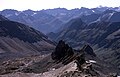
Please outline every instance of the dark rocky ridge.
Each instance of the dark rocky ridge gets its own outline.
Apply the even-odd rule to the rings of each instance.
[[[89,55],[96,57],[96,55],[93,50],[89,45],[85,45],[81,50],[85,52],[83,53],[87,53]]]
[[[18,57],[17,58],[30,55],[42,54],[49,53],[48,51],[47,53],[48,49],[50,51],[53,49],[54,49],[54,44],[55,46],[54,42],[50,41],[52,40],[49,40],[47,36],[40,32],[30,27],[20,23],[8,20],[6,20],[6,19],[3,15],[1,19],[0,17],[1,22],[0,20],[0,56],[1,60],[0,61],[2,61],[14,58]],[[43,51],[45,52],[42,52]]]
[[[4,37],[8,36],[14,38],[12,37],[16,38],[20,38],[19,39],[24,41],[27,42],[33,43],[38,41],[45,40],[47,39],[47,35],[46,37],[43,33],[41,33],[38,31],[30,27],[26,26],[23,24],[17,22],[9,21],[0,21],[0,36],[4,36]]]
[[[61,40],[60,40],[56,47],[54,53],[53,51],[51,55],[53,60],[62,60],[63,58],[63,60],[68,57],[72,56],[77,53],[75,53],[75,52],[85,55],[89,55],[95,57],[96,57],[96,55],[93,50],[89,45],[85,45],[81,50],[76,50],[71,47],[67,44],[65,44],[65,42]]]
[[[65,44],[65,42],[61,40],[62,41],[59,41],[58,45],[56,47],[54,52],[52,52],[51,56],[52,54],[52,59],[55,60],[59,60],[66,57],[67,55],[68,57],[73,55],[74,53],[72,48],[67,45],[69,44]]]
[[[38,55],[27,58],[24,58],[10,61],[2,63],[0,65],[0,69],[1,67],[2,69],[0,74],[3,74],[3,76],[7,76],[9,72],[9,74],[14,74],[10,76],[13,76],[17,74],[17,72],[25,74],[25,75],[28,74],[27,76],[29,76],[31,73],[36,75],[36,74],[43,77],[49,77],[47,76],[56,77],[61,77],[68,76],[72,75],[72,77],[76,77],[85,75],[93,77],[95,76],[100,77],[105,77],[110,74],[115,73],[119,73],[119,72],[115,67],[111,67],[111,65],[101,61],[95,54],[90,46],[86,45],[80,50],[75,50],[68,46],[65,42],[61,40],[57,45],[56,48],[52,54],[44,56],[45,57],[36,56]],[[92,60],[94,62],[88,62]],[[26,65],[25,63],[27,63],[27,67]],[[77,66],[73,65],[76,64]],[[71,50],[68,49],[71,48]],[[71,53],[71,54],[69,53],[70,51]],[[88,57],[91,56],[91,58]],[[112,69],[112,70],[109,69],[113,68]],[[22,76],[20,75],[19,75],[20,77]],[[32,75],[33,77],[35,76],[33,75]],[[114,74],[116,75],[118,74]],[[2,64],[2,67],[1,65]],[[5,66],[7,67],[4,67]],[[75,68],[77,69],[74,69]],[[53,69],[55,70],[52,70]],[[41,74],[42,73],[44,74]]]

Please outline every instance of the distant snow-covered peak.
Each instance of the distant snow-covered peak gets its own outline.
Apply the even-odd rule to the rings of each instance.
[[[92,12],[95,12],[93,9]]]

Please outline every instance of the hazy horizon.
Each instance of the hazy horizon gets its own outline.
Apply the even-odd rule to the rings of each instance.
[[[38,11],[36,10],[48,9],[61,8],[65,8],[69,10],[71,9],[84,7],[89,8],[93,8],[101,6],[106,7],[104,6],[111,7],[119,7],[120,1],[116,0],[75,0],[77,1],[69,0],[70,1],[66,0],[67,1],[61,0],[49,0],[51,1],[45,0],[0,0],[0,7],[1,7],[0,9],[1,11],[5,9],[13,9],[21,11],[30,9],[33,10]]]

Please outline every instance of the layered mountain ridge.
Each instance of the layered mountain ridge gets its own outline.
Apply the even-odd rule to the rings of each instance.
[[[94,47],[95,50],[98,55],[105,60],[109,62],[112,62],[112,64],[118,65],[119,68],[119,55],[120,45],[119,47],[120,39],[119,31],[120,29],[120,24],[119,17],[120,13],[113,10],[106,10],[106,11],[101,14],[100,14],[99,18],[94,21],[93,21],[89,23],[85,23],[82,19],[81,17],[70,20],[69,22],[64,25],[65,27],[60,31],[56,33],[52,33],[48,34],[48,36],[57,41],[62,40],[64,40],[72,46],[72,47],[77,48],[78,48],[84,44],[89,44]],[[89,20],[88,18],[89,21],[91,19],[92,21],[92,16]],[[115,55],[111,56],[112,54],[116,54]],[[118,58],[117,60],[115,59]],[[87,21],[87,18],[86,19]]]
[[[110,7],[101,7],[93,8],[89,9],[89,8],[82,7],[79,9],[80,8],[76,9],[68,10],[64,8],[49,9],[45,10],[35,11],[29,9],[24,11],[19,11],[11,9],[6,9],[0,12],[0,14],[13,21],[19,22],[25,24],[26,24],[44,33],[55,32],[56,32],[60,29],[59,28],[64,26],[63,24],[67,22],[73,18],[80,17],[81,17],[81,18],[85,23],[89,23],[94,21],[99,18],[100,14],[105,11],[108,10],[113,10],[119,12],[119,7],[114,8]],[[49,31],[48,29],[49,27]]]
[[[42,51],[45,51],[53,49],[55,44],[50,40],[49,39],[47,36],[40,32],[30,27],[20,23],[8,20],[6,20],[6,18],[2,16],[0,23],[0,54],[1,52],[0,56],[1,60],[5,58],[8,59],[11,57],[11,58],[15,56],[18,57],[23,55],[26,56],[32,54],[41,54]],[[7,56],[9,57],[4,57]]]

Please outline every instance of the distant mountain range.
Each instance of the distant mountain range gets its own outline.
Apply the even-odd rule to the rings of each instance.
[[[81,17],[84,22],[89,23],[95,20],[99,17],[101,13],[108,9],[110,10],[119,11],[120,11],[119,8],[120,7],[111,8],[113,7],[102,7],[94,8],[90,9],[82,7],[83,8],[77,9],[68,10],[64,8],[49,9],[45,10],[35,11],[28,9],[30,10],[20,11],[9,9],[5,9],[7,10],[0,11],[0,14],[13,21],[19,22],[25,24],[26,24],[44,33],[55,32],[57,32],[59,29],[60,28],[64,25],[64,23],[68,22],[70,19],[78,17]],[[92,18],[92,19],[89,18],[93,17]],[[85,19],[90,19],[88,20]]]

